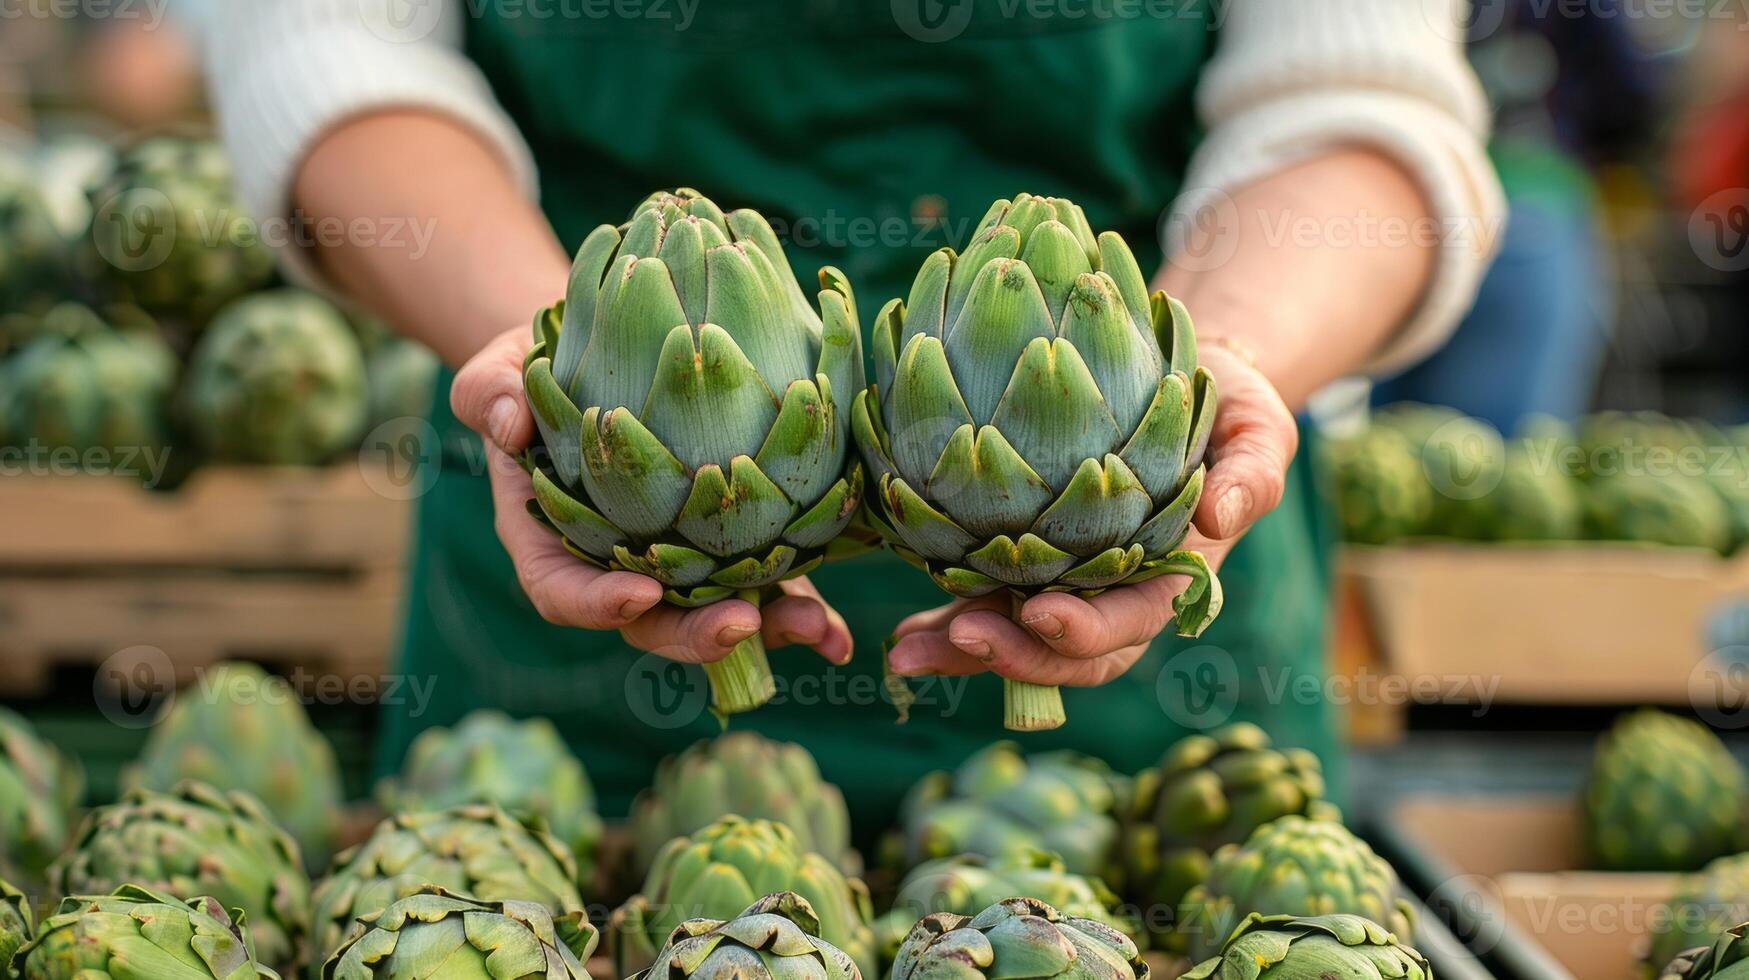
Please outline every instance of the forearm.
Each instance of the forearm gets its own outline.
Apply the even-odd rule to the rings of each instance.
[[[1191,233],[1185,245],[1157,278],[1158,284],[1187,305],[1201,333],[1213,338],[1228,338],[1245,347],[1295,410],[1326,383],[1357,371],[1416,310],[1438,260],[1437,226],[1428,202],[1407,171],[1383,155],[1356,148],[1335,152],[1281,171],[1240,188]]]
[[[366,115],[339,127],[316,143],[295,177],[293,203],[297,216],[311,228],[315,261],[324,276],[341,290],[392,321],[397,328],[434,348],[449,364],[459,366],[496,335],[563,295],[569,267],[563,248],[541,212],[522,194],[502,160],[468,129],[438,115],[406,110]],[[345,234],[322,234],[324,228],[347,229]]]

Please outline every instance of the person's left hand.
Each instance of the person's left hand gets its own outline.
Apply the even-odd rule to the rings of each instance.
[[[890,670],[901,676],[960,675],[991,671],[1005,678],[1043,685],[1081,687],[1103,685],[1128,670],[1173,618],[1172,599],[1189,584],[1184,576],[1168,576],[1109,590],[1089,600],[1064,593],[1042,593],[1025,602],[1018,625],[1011,618],[1008,592],[956,602],[907,617],[894,632],[898,640],[889,655]],[[1205,343],[1199,359],[1216,380],[1217,408],[1207,459],[1209,468],[1193,528],[1180,549],[1200,551],[1217,570],[1239,536],[1282,501],[1287,469],[1298,447],[1298,431],[1294,418],[1276,389],[1252,364],[1225,347]]]

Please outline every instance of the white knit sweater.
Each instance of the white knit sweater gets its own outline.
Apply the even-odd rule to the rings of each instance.
[[[1483,150],[1489,117],[1483,95],[1463,56],[1458,25],[1470,0],[1219,0],[1221,42],[1198,91],[1198,108],[1209,133],[1193,161],[1168,229],[1190,228],[1199,215],[1217,215],[1226,192],[1338,146],[1364,145],[1389,154],[1415,176],[1434,209],[1441,235],[1441,260],[1421,306],[1370,366],[1382,374],[1417,361],[1440,345],[1469,307],[1505,217],[1501,189]],[[384,107],[412,107],[447,114],[487,138],[532,197],[537,189],[531,152],[477,70],[459,51],[465,17],[463,0],[225,0],[210,16],[205,47],[217,110],[247,204],[260,216],[285,216],[294,170],[322,135],[346,118]],[[295,275],[310,281],[311,271],[293,248],[283,256]]]

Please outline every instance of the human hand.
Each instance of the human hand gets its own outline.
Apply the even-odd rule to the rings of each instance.
[[[664,586],[651,577],[627,571],[607,571],[588,564],[565,549],[561,539],[527,513],[526,502],[533,498],[532,480],[513,457],[529,445],[537,431],[524,394],[522,363],[533,338],[526,325],[503,332],[487,344],[458,371],[450,396],[455,416],[484,438],[494,503],[496,531],[515,567],[519,583],[543,618],[559,625],[601,630],[618,629],[631,646],[682,662],[709,663],[725,658],[738,643],[759,632],[768,648],[796,643],[811,647],[833,664],[849,661],[853,647],[847,624],[805,577],[781,582],[782,596],[759,607],[733,598],[689,611],[663,602]]]
[[[898,641],[889,653],[890,670],[899,675],[959,675],[990,671],[1006,678],[1047,686],[1085,687],[1104,684],[1128,670],[1173,618],[1172,600],[1190,584],[1185,576],[1168,576],[1113,589],[1087,600],[1067,593],[1044,593],[1028,599],[1015,623],[1007,593],[958,601],[908,617],[895,631]],[[1209,468],[1193,527],[1180,549],[1201,552],[1216,570],[1243,532],[1282,501],[1287,470],[1299,444],[1296,422],[1275,388],[1238,348],[1205,342],[1199,360],[1215,377],[1219,400],[1207,457]]]

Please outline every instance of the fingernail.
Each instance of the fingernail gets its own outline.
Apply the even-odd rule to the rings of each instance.
[[[1023,623],[1036,634],[1045,639],[1050,640],[1062,639],[1066,629],[1059,619],[1051,614],[1045,613],[1023,617]]]
[[[628,600],[619,607],[619,616],[623,619],[629,621],[635,619],[647,611],[647,606],[639,600]]]
[[[987,642],[976,639],[967,638],[951,640],[955,646],[967,654],[983,661],[989,660],[992,655],[991,647]]]
[[[515,400],[509,396],[500,396],[488,407],[487,426],[493,440],[501,448],[508,450],[513,440],[517,411]]]
[[[732,647],[747,639],[756,633],[757,629],[744,626],[729,626],[722,629],[717,636],[717,641],[720,646]]]
[[[1227,491],[1218,502],[1216,508],[1216,516],[1221,538],[1231,538],[1240,532],[1243,522],[1251,509],[1251,494],[1248,488],[1241,486],[1235,486]]]

